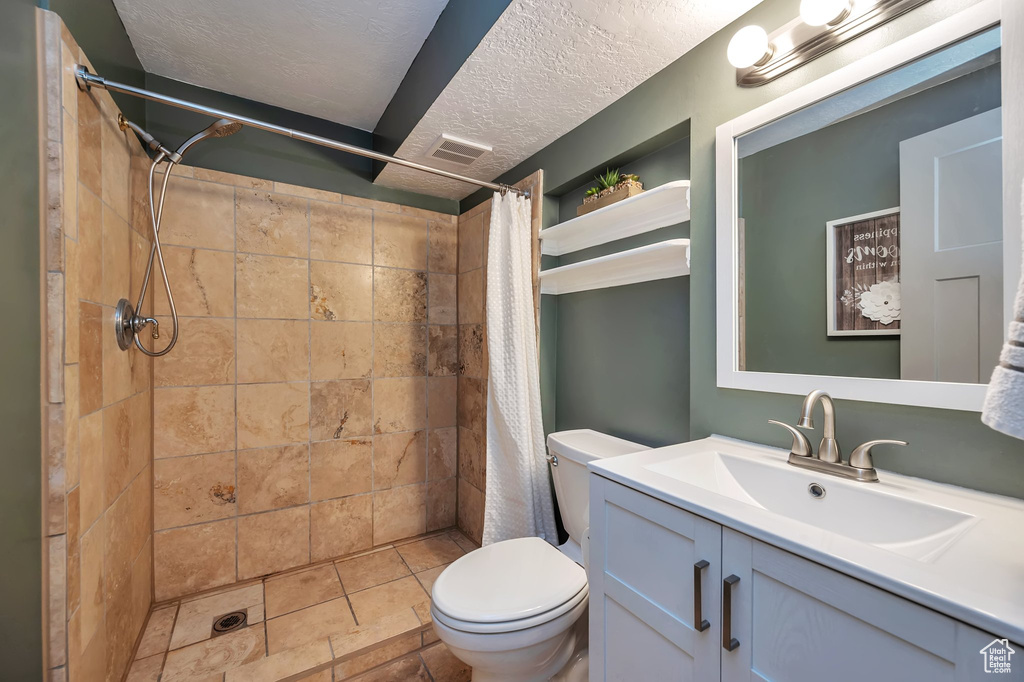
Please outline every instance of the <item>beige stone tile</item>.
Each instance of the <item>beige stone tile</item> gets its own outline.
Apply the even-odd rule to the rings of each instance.
[[[222,250],[233,250],[235,246],[234,211],[234,187],[175,176],[168,183],[164,212],[161,221],[161,240],[168,244]]]
[[[152,461],[152,435],[153,431],[152,422],[152,392],[148,390],[137,394],[128,399],[128,407],[129,417],[132,427],[129,437],[129,454],[131,471],[137,474]]]
[[[317,567],[288,574],[280,577],[268,578],[265,583],[267,617],[272,618],[340,597],[344,595],[341,583],[333,564],[326,564]]]
[[[458,448],[458,476],[481,490],[485,490],[485,471],[486,465],[484,439],[472,430],[459,427]]]
[[[469,377],[459,377],[457,402],[458,406],[458,424],[473,431],[482,438],[485,433],[486,413],[486,396],[484,379]]]
[[[431,325],[429,329],[429,347],[428,372],[431,376],[451,376],[457,372],[459,364],[457,326],[441,326]]]
[[[238,383],[246,383],[307,380],[309,375],[309,322],[286,320],[257,320],[239,319],[237,323],[238,345]]]
[[[78,109],[77,104],[77,84],[74,71],[78,61],[75,55],[67,44],[62,40],[59,47],[61,54],[61,80],[60,84],[61,92],[61,104],[69,117],[73,119],[77,118]]]
[[[101,121],[101,137],[103,170],[102,177],[102,200],[126,221],[130,218],[129,192],[130,153],[125,132],[119,130],[114,112],[104,109]]]
[[[140,658],[134,661],[131,665],[125,682],[157,682],[163,667],[164,657],[162,652],[159,654],[150,656],[146,658]]]
[[[84,530],[89,528],[106,508],[106,493],[103,466],[103,412],[96,412],[80,419],[79,428],[80,450],[80,528]]]
[[[237,317],[254,318],[307,319],[309,315],[309,300],[307,294],[309,274],[307,260],[250,254],[237,254],[236,259]]]
[[[450,220],[456,216],[446,213],[405,205],[400,205],[400,211],[402,214],[420,217],[429,220]]]
[[[427,327],[423,325],[409,324],[374,324],[373,329],[373,376],[378,377],[397,377],[424,376],[427,371]]]
[[[481,268],[459,275],[458,285],[458,324],[479,324],[484,323],[484,281]]]
[[[333,658],[328,638],[324,637],[299,647],[286,650],[226,672],[225,682],[277,682],[307,671],[319,665],[329,663]]]
[[[455,426],[457,418],[457,378],[453,376],[445,377],[429,377],[428,382],[428,426],[436,428]]]
[[[311,315],[313,319],[329,321],[365,321],[371,319],[372,301],[372,284],[373,270],[372,266],[318,261],[311,261],[310,265],[309,286],[309,298],[311,305]]]
[[[408,682],[429,682],[431,679],[425,666],[417,655],[409,655],[396,661],[352,678],[353,682],[389,682],[401,680]]]
[[[44,392],[50,403],[62,403],[64,399],[63,378],[63,353],[65,344],[64,337],[64,276],[58,272],[47,272],[45,276],[43,313],[45,318],[45,347],[44,351],[45,379]]]
[[[149,256],[151,249],[151,242],[134,229],[129,229],[129,292],[121,295],[126,298],[133,298],[140,290],[144,280]],[[144,313],[152,317],[154,298],[167,298],[162,288],[162,280],[158,271],[151,279],[151,285],[155,285],[156,289],[147,298],[140,313]],[[159,265],[155,262],[154,268]],[[172,288],[175,283],[172,279]],[[174,293],[178,293],[175,288]]]
[[[295,567],[309,562],[309,509],[304,506],[238,518],[238,579],[245,579],[265,575]]]
[[[78,193],[78,287],[80,297],[84,300],[98,303],[103,301],[103,258],[102,251],[103,229],[103,208],[100,200],[89,190],[82,187]]]
[[[427,646],[433,643],[440,641],[439,638],[433,628],[429,628],[431,629],[424,630],[421,635],[422,641],[422,646]]]
[[[371,434],[371,382],[367,380],[344,380],[328,382],[316,382],[311,385],[310,401],[311,405],[310,427],[311,439],[317,441],[365,436]]]
[[[484,494],[476,488],[463,479],[459,479],[458,503],[458,524],[460,529],[464,530],[473,541],[479,544],[482,537],[484,509]]]
[[[312,500],[323,500],[370,492],[372,488],[372,447],[370,439],[317,441],[310,444],[310,474],[311,496]]]
[[[103,403],[108,406],[126,398],[133,393],[132,365],[139,351],[133,347],[124,352],[118,347],[115,336],[111,331],[114,325],[114,308],[104,307],[102,313],[102,321],[103,347],[102,351],[103,379]]]
[[[455,525],[457,521],[457,479],[453,477],[447,479],[427,482],[427,531],[437,530],[447,528]]]
[[[95,91],[88,92],[79,90],[77,108],[79,155],[79,179],[90,191],[96,197],[102,196],[102,164],[103,160],[102,149],[101,114]]]
[[[237,514],[235,482],[235,452],[224,453],[168,458],[154,461],[153,473],[154,527],[158,530],[231,517]]]
[[[310,366],[313,381],[320,381],[342,379],[367,378],[371,376],[373,371],[373,324],[366,322],[324,322],[312,321],[310,332]]]
[[[431,324],[443,324],[448,325],[457,323],[457,277],[454,275],[434,273],[430,273],[428,277],[428,319]]]
[[[181,316],[233,317],[235,304],[234,283],[234,253],[167,245],[162,247],[167,272],[172,285],[177,312]],[[166,298],[162,293],[161,277],[158,263],[154,266],[153,298],[156,314],[168,315],[170,311]]]
[[[119,300],[130,296],[130,271],[129,228],[128,223],[108,207],[104,206],[102,210],[102,238],[103,246],[102,291],[102,303],[115,307]]]
[[[43,218],[43,228],[41,244],[44,258],[43,265],[46,272],[62,272],[64,268],[64,245],[63,232],[64,203],[65,199],[62,180],[63,166],[61,143],[55,140],[45,140],[43,145],[44,153],[42,166],[45,177],[51,180],[41,184],[44,205]],[[58,121],[61,114],[57,114]]]
[[[481,378],[486,377],[487,368],[485,362],[485,350],[484,328],[481,324],[459,325],[458,330],[459,375]]]
[[[64,408],[64,445],[65,459],[64,463],[66,486],[68,491],[78,485],[80,468],[79,411],[78,404],[79,384],[79,366],[77,364],[64,366],[65,401]]]
[[[283,508],[309,502],[309,445],[303,444],[287,446],[238,451],[238,481],[239,513],[246,514]]]
[[[116,595],[124,588],[130,587],[134,565],[139,554],[146,545],[150,535],[150,520],[152,501],[149,480],[136,479],[120,497],[112,503],[105,515],[104,550],[104,590],[108,598],[108,621],[111,605],[109,595]],[[136,636],[135,632],[128,634],[131,641],[127,643],[129,647],[134,644]],[[148,610],[148,602],[143,608]]]
[[[387,616],[408,608],[430,598],[414,576],[408,576],[403,578],[358,592],[350,594],[350,600],[357,619],[360,624],[368,624]]]
[[[372,496],[367,494],[316,503],[312,505],[310,512],[310,527],[312,560],[316,561],[341,556],[372,547]]]
[[[235,580],[236,550],[235,546],[236,524],[235,519],[231,519],[172,530],[155,532],[154,537],[154,576],[156,601],[162,601],[231,583]]]
[[[420,429],[426,427],[426,378],[391,378],[389,379],[375,379],[373,383],[374,396],[373,407],[373,432],[377,434]]]
[[[151,613],[135,655],[136,659],[143,659],[161,654],[168,650],[173,627],[177,613],[177,604],[155,610]]]
[[[290,184],[279,182],[274,182],[274,191],[280,193],[292,195],[325,202],[342,202],[342,195],[339,193],[303,186]]]
[[[103,322],[105,318],[103,309],[98,305],[82,302],[79,306],[79,373],[79,405],[81,414],[86,415],[101,408],[103,404],[103,369],[104,331]]]
[[[375,490],[379,490],[426,481],[427,433],[425,429],[413,432],[405,432],[373,436],[373,459],[374,469],[373,484]]]
[[[44,521],[47,535],[65,534],[67,528],[66,509],[66,495],[67,489],[65,463],[65,406],[61,404],[49,404],[43,409],[46,421],[45,430],[46,447],[45,452],[46,457],[44,467],[45,486],[43,506],[45,513]]]
[[[465,552],[451,539],[443,535],[439,535],[399,546],[397,550],[413,572],[417,573],[449,563],[461,557]]]
[[[309,240],[308,223],[308,203],[306,199],[283,194],[240,188],[235,191],[236,217],[236,247],[238,251],[293,257],[307,257]]]
[[[65,239],[65,258],[64,325],[65,335],[64,362],[72,364],[79,362],[79,315],[80,283],[78,248],[78,243],[70,239]]]
[[[310,255],[312,259],[368,264],[372,264],[373,228],[373,215],[370,209],[339,204],[313,201],[310,204]]]
[[[380,544],[421,534],[426,531],[426,484],[418,484],[408,486],[373,492],[373,544]]]
[[[430,220],[429,225],[429,272],[436,272],[453,274],[457,272],[458,264],[458,236],[457,227],[449,218],[439,220]]]
[[[309,384],[304,383],[286,383],[239,385],[237,389],[238,417],[238,448],[254,448],[308,441],[310,421],[309,402]]]
[[[426,220],[416,216],[388,213],[379,213],[374,216],[373,232],[374,236],[374,263],[379,266],[405,268],[417,270],[427,270],[427,250],[428,232]]]
[[[105,609],[104,596],[103,556],[104,552],[104,524],[102,518],[87,530],[81,538],[81,603],[79,611],[80,640],[84,647],[97,633],[105,631],[102,623]]]
[[[66,596],[67,608],[67,613],[73,613],[79,606],[81,602],[81,563],[80,540],[81,536],[80,517],[80,490],[75,488],[68,493],[67,500],[67,561],[66,574],[67,592]]]
[[[421,652],[421,656],[434,682],[471,682],[471,667],[460,660],[441,642]]]
[[[442,565],[417,573],[416,576],[424,590],[431,595],[432,587],[437,578],[450,564],[442,564]]]
[[[373,293],[374,319],[383,322],[425,322],[427,317],[427,273],[413,271],[374,267]]]
[[[159,386],[185,386],[235,383],[235,322],[231,319],[179,318],[180,327],[178,341],[174,350],[154,364],[154,385]]]
[[[121,493],[135,474],[131,467],[130,444],[130,436],[133,428],[127,402],[121,402],[103,409],[103,457],[105,500],[108,505]]]
[[[295,682],[333,682],[332,668],[328,668],[303,677],[297,678]]]
[[[421,635],[417,633],[402,637],[387,644],[376,646],[366,653],[357,655],[346,660],[334,667],[336,679],[341,680],[347,679],[383,664],[401,657],[408,653],[420,648]],[[385,632],[380,628],[380,620],[369,627]],[[412,612],[403,612],[403,616]],[[407,627],[414,628],[415,624]]]
[[[101,628],[91,639],[82,639],[81,654],[76,664],[71,665],[72,671],[78,670],[77,677],[82,680],[104,680],[106,676],[107,645],[106,641],[105,630]],[[75,679],[76,675],[73,671],[71,679]]]
[[[484,262],[485,246],[483,241],[484,229],[481,213],[471,218],[459,221],[458,232],[458,250],[459,272],[464,273],[482,267]]]
[[[352,628],[355,624],[347,598],[342,597],[268,620],[266,624],[268,646],[268,650],[271,655],[312,642],[336,632],[344,632]]]
[[[336,562],[337,569],[346,590],[349,594],[408,576],[412,573],[399,554],[395,549],[388,548],[350,559]]]
[[[430,429],[428,443],[428,480],[433,481],[442,480],[456,475],[457,449],[457,430],[454,426],[436,429]]]
[[[48,630],[47,634],[48,654],[50,663],[64,665],[67,661],[65,644],[67,624],[66,599],[66,569],[67,549],[66,536],[61,534],[48,537],[44,541],[48,559],[48,569],[45,578],[48,585],[46,606]]]
[[[73,119],[71,115],[65,112],[64,117],[62,153],[63,157],[62,172],[62,218],[64,234],[72,238],[77,238],[77,202],[78,180],[78,153],[77,124]],[[76,98],[72,95],[72,101],[78,102]]]
[[[259,627],[247,627],[240,630],[173,651],[168,653],[160,682],[207,682],[213,675],[218,680],[220,673],[263,658],[266,654],[266,644],[263,629]]]
[[[401,206],[397,204],[388,202],[346,195],[342,195],[342,199],[345,204],[373,209],[376,212],[380,212],[401,213]]]
[[[235,386],[211,386],[210,387],[172,388],[155,389],[153,395],[154,433],[154,457],[158,458],[226,451],[235,448]]]
[[[195,167],[193,170],[193,175],[197,180],[201,180],[226,184],[248,189],[255,189],[269,191],[273,189],[273,182],[268,180],[203,168]]]
[[[475,542],[468,537],[460,530],[451,530],[446,534],[467,553],[479,548],[480,544]]]
[[[232,611],[246,611],[248,625],[259,624],[264,620],[264,607],[263,584],[258,583],[251,585],[184,602],[180,605],[169,644],[171,650],[179,649],[211,638],[212,627],[216,618]]]

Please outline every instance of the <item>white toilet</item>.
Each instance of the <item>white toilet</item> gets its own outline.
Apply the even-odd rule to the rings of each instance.
[[[588,674],[587,645],[588,624],[586,619],[589,591],[584,563],[589,511],[587,461],[644,450],[645,446],[585,429],[551,433],[547,441],[558,505],[569,540],[557,548],[538,538],[521,538],[499,542],[476,550],[455,561],[433,583],[431,608],[434,628],[440,638],[457,657],[473,667],[473,682],[558,680],[568,682],[585,682]]]

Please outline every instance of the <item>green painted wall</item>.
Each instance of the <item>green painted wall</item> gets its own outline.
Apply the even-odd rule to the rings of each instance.
[[[798,16],[799,0],[767,0],[610,106],[500,177],[509,183],[543,167],[546,186],[554,189],[649,139],[689,120],[690,127],[691,215],[692,264],[690,282],[690,430],[692,439],[716,433],[787,448],[790,443],[787,435],[766,423],[771,417],[795,422],[801,402],[800,396],[719,389],[716,385],[715,312],[715,210],[714,151],[716,126],[974,4],[973,0],[934,0],[872,32],[858,38],[768,85],[751,89],[737,88],[734,71],[725,59],[727,43],[738,27],[754,22],[771,31]],[[911,447],[877,453],[876,462],[881,467],[903,473],[1024,498],[1024,442],[1004,436],[982,425],[977,413],[845,401],[838,401],[838,437],[848,448],[871,438],[892,437],[909,439]],[[1024,59],[1024,30],[1004,31],[1004,60]],[[1023,151],[1015,133],[1008,133],[1008,154]],[[1004,76],[1004,87],[1023,87]],[[478,200],[474,194],[462,208]],[[546,401],[554,399],[547,385]],[[610,382],[606,390],[617,390]]]
[[[0,203],[3,207],[3,222],[0,231],[0,286],[4,324],[0,325],[0,431],[3,435],[3,474],[0,479],[0,553],[3,557],[3,578],[0,582],[0,667],[4,680],[38,680],[42,678],[41,423],[40,216],[38,95],[36,61],[35,3],[31,0],[5,0],[0,6],[0,69],[4,74],[4,95],[0,103]]]
[[[689,278],[682,277],[619,287],[544,297],[546,305],[558,312],[553,326],[542,324],[542,346],[549,335],[554,345],[554,420],[550,430],[592,428],[650,445],[665,445],[689,439]],[[689,177],[689,141],[686,137],[621,167],[622,172],[637,173],[648,188]],[[551,259],[544,267],[554,267],[665,240],[689,237],[689,225],[684,223]],[[558,222],[574,218],[587,188],[594,183],[587,182],[558,198]]]
[[[899,206],[899,142],[1000,106],[1000,68],[996,64],[904,99],[746,157],[740,160],[741,214],[745,218],[746,258],[746,369],[754,371],[884,378],[900,378],[900,336],[828,337],[827,332],[826,291],[826,221]]]

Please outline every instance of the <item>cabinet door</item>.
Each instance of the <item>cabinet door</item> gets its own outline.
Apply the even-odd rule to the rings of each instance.
[[[589,570],[590,591],[590,682],[619,681],[639,682],[706,681],[719,679],[719,622],[721,526],[593,474],[591,478]],[[703,631],[695,627],[695,598],[698,593]]]
[[[728,529],[722,529],[723,575],[740,577],[731,588],[731,635],[739,643],[733,651],[722,650],[722,677],[723,681],[774,680],[789,682],[904,682],[915,680],[933,682],[993,679],[985,671],[981,650],[996,637],[863,582]],[[1018,670],[999,679],[1022,679]]]

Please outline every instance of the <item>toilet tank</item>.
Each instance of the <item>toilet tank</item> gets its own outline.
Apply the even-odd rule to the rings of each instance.
[[[548,453],[557,459],[557,466],[553,460],[551,468],[559,510],[564,525],[571,539],[580,544],[589,525],[589,486],[587,464],[591,460],[622,455],[649,449],[645,446],[587,429],[579,429],[551,433],[547,439]]]

